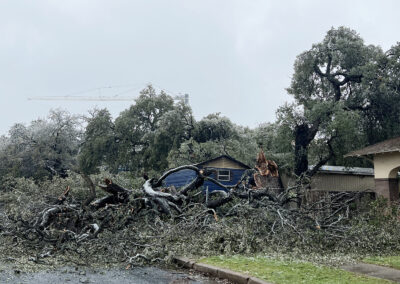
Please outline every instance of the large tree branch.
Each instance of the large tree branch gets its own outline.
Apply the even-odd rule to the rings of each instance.
[[[345,78],[341,81],[338,81],[340,86],[342,86],[349,82],[351,82],[360,83],[363,76],[362,74],[358,74],[352,75],[346,73],[340,72],[336,72],[331,76],[342,76]]]
[[[167,177],[172,174],[179,171],[187,169],[195,171],[198,174],[200,174],[200,170],[198,167],[191,165],[186,165],[171,169],[166,172],[156,181],[152,183],[153,188],[154,187],[157,187],[162,185],[162,181]]]
[[[95,186],[93,182],[89,176],[85,174],[81,173],[81,175],[86,183],[90,190],[90,194],[86,200],[84,201],[83,205],[86,206],[90,204],[96,197],[96,193]]]
[[[331,143],[337,136],[335,135],[334,134],[327,142],[327,144],[329,152],[324,158],[320,159],[316,165],[310,170],[307,171],[306,174],[309,177],[313,176],[319,169],[319,168],[327,163],[334,155],[334,150]]]
[[[176,198],[171,194],[167,193],[158,191],[155,191],[152,186],[151,180],[146,180],[144,184],[143,185],[143,189],[146,194],[153,197],[163,197]]]
[[[351,111],[357,111],[357,110],[362,112],[371,109],[371,105],[364,106],[356,105],[349,105],[351,106],[347,106],[343,109]]]
[[[233,188],[237,186],[235,185],[225,185],[214,179],[210,177],[205,177],[205,180],[207,180],[227,190],[228,191]]]
[[[190,191],[195,189],[198,188],[204,184],[204,178],[197,176],[196,178],[192,180],[192,181],[181,188],[180,187],[179,193],[185,195]]]
[[[109,179],[104,179],[105,185],[100,184],[98,185],[102,190],[115,196],[120,195],[127,196],[131,191],[124,188],[114,183]]]
[[[342,72],[339,71],[334,73],[330,73],[331,71],[331,65],[332,59],[330,55],[328,55],[328,60],[327,69],[325,73],[324,72],[323,74],[316,61],[313,67],[316,74],[317,73],[321,78],[325,78],[331,83],[335,93],[335,101],[339,101],[341,99],[342,95],[340,87],[343,86],[349,82],[353,82],[360,83],[363,76],[362,74],[349,74]],[[341,80],[336,79],[337,76],[341,76],[345,78],[344,79],[340,81]]]
[[[326,70],[326,74],[330,74],[331,70],[332,56],[329,52],[328,57],[328,61]]]

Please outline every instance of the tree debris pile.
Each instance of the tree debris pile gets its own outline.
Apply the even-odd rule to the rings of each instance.
[[[2,246],[3,254],[12,255],[18,247],[32,256],[32,261],[39,262],[50,256],[62,256],[65,262],[84,263],[91,262],[126,262],[130,264],[168,261],[172,255],[198,255],[256,253],[278,250],[285,251],[348,251],[368,253],[374,251],[400,250],[399,224],[396,210],[382,214],[382,208],[387,207],[387,203],[375,202],[369,210],[351,207],[360,194],[342,193],[330,196],[298,208],[290,203],[304,194],[304,187],[300,186],[289,188],[277,194],[274,188],[250,189],[245,182],[228,188],[210,177],[207,172],[190,165],[169,170],[158,179],[146,177],[140,189],[127,189],[128,180],[120,176],[106,178],[98,186],[104,193],[87,205],[90,195],[85,187],[84,178],[72,173],[67,179],[59,178],[39,184],[23,179],[16,179],[9,182],[1,193],[3,203],[1,215],[0,237],[6,246]],[[163,187],[163,180],[172,173],[185,169],[191,169],[197,172],[196,180],[176,190]],[[227,191],[215,191],[206,200],[201,186],[206,179],[224,187]]]

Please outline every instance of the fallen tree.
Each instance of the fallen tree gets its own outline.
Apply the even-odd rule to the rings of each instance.
[[[327,194],[312,202],[305,202],[301,208],[295,206],[295,200],[304,197],[307,190],[302,181],[289,188],[259,187],[254,188],[247,183],[246,177],[255,175],[257,170],[252,170],[235,185],[225,186],[210,176],[211,172],[191,165],[170,169],[158,178],[150,178],[145,174],[141,188],[128,189],[108,178],[96,186],[105,194],[87,204],[88,198],[74,198],[74,188],[72,184],[64,190],[58,198],[36,204],[33,211],[22,216],[15,209],[4,212],[5,221],[1,228],[1,236],[10,238],[26,249],[36,252],[35,260],[39,262],[40,256],[61,255],[67,259],[72,255],[79,256],[79,259],[98,259],[107,255],[107,261],[118,262],[125,261],[130,263],[160,261],[168,260],[171,254],[203,254],[253,252],[265,251],[271,248],[318,250],[322,248],[339,250],[360,249],[369,250],[379,246],[382,250],[382,244],[366,243],[364,227],[354,232],[354,216],[363,216],[364,223],[374,217],[359,214],[358,208],[349,210],[363,193],[347,193]],[[163,181],[170,175],[179,171],[189,169],[196,173],[195,178],[187,184],[177,189],[163,185]],[[206,180],[219,185],[223,190],[205,193],[202,186]],[[86,183],[90,189],[94,184],[90,177],[85,177]],[[390,218],[391,228],[400,228],[397,224]]]

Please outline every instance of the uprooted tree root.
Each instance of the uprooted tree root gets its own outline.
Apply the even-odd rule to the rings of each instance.
[[[11,242],[35,254],[33,261],[40,262],[43,258],[53,255],[64,256],[65,261],[94,262],[126,262],[130,264],[168,261],[172,255],[197,255],[255,253],[266,252],[277,249],[283,251],[299,250],[304,251],[370,252],[400,249],[399,223],[395,212],[382,214],[381,208],[387,207],[385,203],[376,202],[370,210],[362,211],[352,208],[362,193],[350,193],[327,194],[298,208],[293,202],[302,197],[305,190],[303,186],[296,186],[277,193],[276,189],[268,188],[255,190],[249,189],[240,183],[236,186],[228,187],[209,177],[209,173],[192,166],[183,166],[167,172],[158,179],[146,179],[141,190],[131,190],[120,186],[107,179],[99,186],[107,195],[91,202],[79,201],[73,198],[73,185],[66,188],[62,194],[51,202],[41,206],[31,218],[24,218],[16,214],[4,214],[0,231],[3,238],[11,238]],[[189,184],[177,190],[163,188],[163,180],[170,174],[183,169],[191,169],[197,173],[197,177]],[[202,186],[206,179],[225,188],[227,191],[217,191],[207,195],[203,194]]]

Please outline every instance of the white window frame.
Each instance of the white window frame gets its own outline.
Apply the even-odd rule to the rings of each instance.
[[[217,180],[220,181],[230,181],[231,179],[231,171],[229,170],[225,170],[226,169],[222,170],[218,170],[217,173]],[[226,173],[222,174],[220,173],[222,172],[227,172],[227,175]]]

